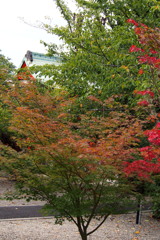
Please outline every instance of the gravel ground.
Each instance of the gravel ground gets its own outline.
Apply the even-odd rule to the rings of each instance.
[[[79,234],[75,225],[72,223],[66,221],[62,226],[54,224],[54,218],[41,218],[37,219],[33,219],[9,220],[4,220],[0,221],[0,239],[3,240],[46,240],[44,239],[51,240],[80,240]],[[101,228],[89,237],[89,240],[160,240],[160,222],[156,221],[157,220],[152,219],[149,213],[144,213],[142,217],[142,225],[135,225],[135,214],[131,214],[110,216],[106,221],[101,227]],[[96,226],[97,221],[92,221],[92,227]]]
[[[0,220],[0,240],[64,240],[80,240],[79,234],[77,229],[75,225],[67,221],[61,226],[54,224],[54,218],[33,218],[31,219],[24,219]],[[90,236],[88,240],[160,240],[160,221],[153,219],[151,213],[147,212],[142,214],[141,222],[140,226],[135,224],[135,214],[129,214],[109,216],[105,223],[95,233]],[[2,200],[0,202],[0,206],[11,206],[34,205],[43,205],[44,203],[39,201],[37,202],[34,201],[27,203],[23,200],[8,201]],[[13,182],[9,182],[4,179],[0,179],[0,196],[1,198],[6,191],[12,191],[14,188]],[[99,223],[95,220],[91,224],[91,229]]]

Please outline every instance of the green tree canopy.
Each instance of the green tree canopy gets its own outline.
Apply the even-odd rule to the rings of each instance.
[[[9,61],[11,60],[7,58],[2,54],[0,52],[0,83],[1,85],[5,83],[7,80],[11,80],[13,77],[13,71],[15,68],[15,66]]]
[[[15,73],[15,67],[8,57],[6,57],[2,54],[0,54],[0,142],[1,140],[4,144],[9,145],[18,150],[19,149],[16,145],[14,140],[12,139],[11,141],[11,137],[12,133],[8,130],[9,124],[10,126],[9,122],[11,118],[11,112],[8,107],[8,106],[4,101],[4,96],[6,95],[8,87],[9,89],[12,84],[13,84]]]
[[[80,96],[82,98],[87,95],[93,94],[103,99],[113,94],[123,94],[123,101],[133,101],[131,94],[135,88],[147,88],[147,79],[152,77],[145,65],[146,74],[140,75],[138,73],[141,66],[139,65],[135,55],[129,53],[130,46],[137,43],[137,37],[135,36],[133,26],[127,23],[126,20],[132,18],[138,22],[141,22],[151,27],[158,27],[159,23],[159,10],[156,6],[156,2],[146,0],[140,1],[136,0],[108,1],[89,1],[77,0],[75,1],[79,7],[77,13],[72,13],[63,0],[57,0],[56,2],[58,7],[67,23],[66,27],[54,27],[47,25],[43,25],[49,33],[58,35],[64,42],[65,47],[61,53],[62,63],[59,67],[51,66],[53,67],[41,67],[42,75],[48,75],[59,85],[65,87],[71,94]],[[56,51],[55,45],[48,45],[50,54]]]

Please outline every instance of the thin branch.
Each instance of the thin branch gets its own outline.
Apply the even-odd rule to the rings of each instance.
[[[100,224],[94,229],[88,233],[87,232],[87,236],[91,234],[97,230],[105,221],[110,214],[108,214],[104,216],[104,218]]]
[[[69,14],[71,15],[71,12],[67,7],[63,1],[64,0],[56,0],[57,8],[58,6],[64,18],[67,22],[71,33],[73,32],[70,20],[72,19],[70,17]],[[68,10],[68,15],[67,13]]]
[[[90,216],[87,222],[86,227],[87,229],[93,217],[95,212],[100,200],[102,192],[103,184],[102,182],[101,184],[101,188],[97,201],[96,200],[95,198],[94,201],[95,199],[95,203]],[[94,191],[96,191],[100,184],[98,183],[96,187],[96,190]],[[95,194],[94,196],[96,196]],[[103,177],[102,178],[103,180]]]
[[[75,224],[78,228],[78,224],[74,218],[70,215],[68,211],[64,210],[64,211],[71,219]]]

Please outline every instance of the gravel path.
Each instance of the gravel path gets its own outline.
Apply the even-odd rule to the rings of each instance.
[[[4,220],[0,220],[0,240],[64,240],[80,240],[79,234],[77,229],[75,225],[67,221],[61,226],[54,224],[54,218],[34,218],[30,219],[24,219]],[[129,214],[109,216],[105,223],[102,225],[100,229],[90,236],[88,240],[160,240],[160,222],[152,218],[151,213],[142,213],[141,225],[135,225],[135,214]],[[6,206],[39,205],[43,205],[44,203],[39,201],[37,202],[34,201],[27,203],[23,200],[8,201],[2,200],[0,202],[0,206]],[[1,198],[6,191],[11,191],[14,189],[13,182],[9,182],[4,179],[0,179],[0,196]],[[97,221],[95,219],[92,223],[91,228],[97,225]]]

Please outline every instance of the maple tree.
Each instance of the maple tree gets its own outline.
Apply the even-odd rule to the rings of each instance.
[[[144,24],[139,23],[132,19],[127,19],[128,22],[134,25],[134,29],[135,33],[138,37],[138,40],[141,47],[137,47],[135,44],[130,47],[130,52],[134,52],[138,54],[137,58],[140,64],[146,65],[149,67],[152,77],[147,85],[147,89],[139,91],[134,91],[134,93],[144,97],[137,103],[145,112],[145,116],[147,120],[150,124],[148,125],[148,129],[144,131],[144,135],[147,139],[147,143],[144,147],[140,148],[140,153],[138,159],[130,162],[127,161],[125,171],[128,176],[137,177],[142,181],[150,181],[152,188],[149,189],[153,198],[154,203],[153,207],[154,211],[154,215],[159,219],[159,207],[160,203],[159,198],[159,186],[160,164],[160,108],[160,91],[159,78],[160,60],[159,56],[160,42],[160,28],[150,28]],[[145,70],[141,69],[141,74],[144,74]]]
[[[99,104],[103,109],[112,106],[115,110],[106,116],[102,111],[102,117],[94,115],[94,110],[77,116],[72,112],[76,99],[65,94],[54,96],[53,92],[39,88],[33,80],[28,84],[20,83],[10,90],[7,95],[6,102],[11,108],[13,114],[10,129],[16,133],[15,139],[17,144],[23,151],[19,152],[1,144],[1,166],[14,177],[21,194],[28,199],[41,199],[47,202],[46,207],[55,213],[57,219],[56,222],[61,224],[66,218],[74,222],[78,228],[81,238],[84,240],[101,226],[108,216],[115,213],[123,212],[123,206],[127,206],[131,201],[130,197],[132,193],[130,184],[124,176],[123,167],[124,160],[132,158],[132,154],[136,154],[142,131],[142,126],[141,121],[130,114],[128,109],[114,101],[114,97],[103,102],[95,97],[90,96],[88,100]],[[93,218],[99,219],[98,225],[93,229],[88,229]],[[123,107],[123,113],[117,110],[119,107]]]
[[[134,30],[136,35],[138,35],[138,40],[140,44],[141,44],[143,48],[138,47],[135,45],[130,46],[130,52],[138,52],[138,57],[140,64],[146,64],[150,67],[150,71],[153,73],[152,78],[150,82],[150,89],[139,91],[135,91],[135,93],[142,96],[147,97],[147,99],[143,99],[142,101],[138,102],[138,105],[149,108],[149,112],[152,116],[147,116],[148,120],[152,120],[156,124],[152,129],[144,131],[144,135],[146,135],[149,142],[150,146],[147,146],[140,149],[141,155],[143,159],[130,163],[126,170],[129,174],[135,172],[140,176],[138,177],[147,178],[150,173],[154,174],[160,172],[160,164],[159,159],[160,155],[159,148],[160,135],[159,126],[160,126],[159,121],[159,116],[160,118],[159,111],[160,100],[159,85],[159,76],[156,71],[160,69],[160,60],[159,56],[160,42],[160,29],[158,28],[152,29],[145,25],[141,23],[139,23],[132,19],[128,19],[127,21],[135,26]]]
[[[154,28],[154,29],[149,27],[144,24],[139,23],[132,19],[128,19],[127,22],[131,23],[135,26],[134,30],[136,35],[137,35],[139,44],[141,44],[142,48],[135,46],[137,45],[132,45],[130,48],[130,52],[136,52],[138,53],[138,57],[137,57],[140,64],[144,64],[148,66],[149,66],[150,72],[152,73],[152,77],[149,81],[150,86],[154,92],[158,95],[159,95],[159,82],[158,80],[159,76],[160,62],[159,54],[160,42],[160,29],[158,28]],[[143,69],[139,69],[141,70],[140,74],[144,74],[145,73]]]

